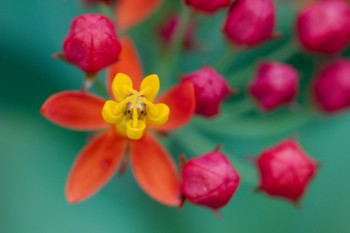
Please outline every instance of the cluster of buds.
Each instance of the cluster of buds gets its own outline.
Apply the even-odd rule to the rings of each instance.
[[[125,35],[120,42],[113,22],[103,15],[93,14],[85,14],[74,19],[63,45],[63,58],[68,62],[78,67],[88,75],[93,75],[110,66],[114,66],[108,71],[107,86],[111,100],[105,100],[88,92],[63,92],[53,95],[44,103],[41,112],[47,119],[63,127],[76,130],[101,131],[81,152],[73,167],[67,183],[67,198],[70,203],[80,202],[90,197],[104,186],[119,167],[125,166],[125,160],[130,158],[136,180],[148,195],[159,202],[171,206],[181,206],[186,199],[191,203],[209,208],[215,211],[225,206],[237,191],[240,183],[240,176],[227,157],[218,149],[203,155],[183,162],[181,169],[181,179],[177,175],[177,168],[169,153],[151,132],[158,132],[163,135],[186,125],[195,114],[208,118],[219,115],[222,103],[233,93],[224,77],[212,67],[207,66],[182,76],[179,83],[156,100],[160,87],[160,81],[157,75],[150,75],[142,80],[143,74],[140,62],[132,42]],[[260,184],[257,189],[273,196],[285,198],[297,204],[300,200],[318,169],[317,163],[307,155],[295,140],[286,140],[271,148],[262,152],[255,162],[260,176]],[[275,7],[272,0],[185,0],[184,3],[196,11],[212,14],[224,8],[228,9],[222,32],[233,45],[241,47],[254,47],[274,38],[275,18]],[[333,54],[341,52],[350,41],[350,7],[342,0],[324,0],[309,6],[299,13],[296,25],[300,43],[307,51],[320,53]],[[272,111],[282,106],[292,104],[299,92],[299,81],[298,72],[290,65],[278,62],[263,62],[258,68],[257,74],[250,83],[248,92],[263,111]],[[315,80],[313,87],[314,98],[320,108],[327,112],[338,111],[350,106],[350,61],[341,58],[322,68]],[[173,15],[158,31],[165,47],[169,46],[179,25],[179,18]],[[183,47],[188,48],[193,47],[194,26],[189,24],[184,32]],[[125,20],[123,30],[135,24],[135,20]],[[324,19],[322,27],[317,27],[320,18]],[[153,5],[157,6],[161,4],[157,0]],[[123,1],[123,7],[128,4],[128,1]],[[135,74],[133,77],[123,73]]]

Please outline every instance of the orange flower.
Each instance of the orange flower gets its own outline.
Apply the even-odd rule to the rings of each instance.
[[[77,203],[90,197],[98,191],[111,179],[126,157],[130,155],[131,166],[136,180],[145,192],[157,201],[170,206],[176,206],[180,204],[179,194],[180,196],[179,180],[175,164],[170,155],[154,136],[153,132],[167,132],[181,127],[188,123],[194,114],[195,104],[194,90],[191,84],[183,83],[174,87],[155,100],[157,106],[167,106],[170,110],[166,123],[162,120],[163,125],[159,125],[148,118],[142,119],[149,125],[138,140],[132,140],[133,136],[117,127],[119,122],[110,122],[105,118],[112,126],[104,121],[102,114],[110,102],[90,93],[75,91],[66,91],[55,94],[46,100],[40,112],[52,122],[68,129],[86,131],[103,130],[101,134],[90,141],[80,153],[74,164],[68,179],[66,190],[66,196],[69,203]],[[131,40],[124,38],[122,42],[123,48],[120,61],[112,67],[107,78],[107,86],[112,93],[111,84],[116,73],[124,72],[130,74],[132,78],[133,88],[137,89],[141,85],[142,92],[141,78],[143,74],[140,62]],[[133,119],[125,116],[124,120],[129,120],[132,127]],[[116,96],[115,105],[123,101]],[[135,95],[140,92],[133,91]],[[151,115],[154,117],[159,115]]]

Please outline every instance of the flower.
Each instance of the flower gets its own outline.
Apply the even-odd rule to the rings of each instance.
[[[200,205],[216,210],[226,205],[238,188],[240,181],[239,175],[229,161],[226,156],[219,151],[214,151],[188,161],[184,166],[182,172],[182,176],[181,191],[183,196],[193,204]]]
[[[147,124],[154,125],[163,125],[168,119],[170,110],[168,106],[162,103],[152,104],[159,90],[160,85],[159,80],[157,75],[149,75],[141,83],[141,89],[139,92],[133,89],[133,83],[129,76],[119,72],[114,79],[112,85],[112,90],[116,101],[108,100],[105,104],[102,113],[104,120],[108,123],[115,125],[117,131],[131,139],[137,140],[142,137]]]
[[[182,82],[188,82],[193,84],[195,92],[196,98],[196,113],[202,115],[206,117],[212,117],[218,114],[221,103],[229,96],[231,92],[229,87],[225,79],[212,68],[207,65],[199,70],[192,73],[186,75],[182,77]]]
[[[350,8],[346,2],[339,0],[335,0],[331,1],[319,1],[307,7],[300,12],[297,18],[296,27],[299,42],[307,51],[328,54],[335,54],[341,52],[348,44],[350,40]],[[322,24],[319,23],[321,19]]]
[[[329,113],[337,112],[345,109],[350,106],[350,60],[346,59],[340,59],[332,62],[323,67],[318,74],[314,82],[313,89],[313,95],[318,107],[322,110]]]
[[[288,104],[292,102],[295,98],[297,94],[298,90],[298,74],[296,70],[291,66],[286,64],[275,62],[266,62],[259,65],[257,76],[251,82],[249,87],[249,91],[251,95],[263,110],[267,111],[271,111],[284,104]]]
[[[185,4],[198,11],[201,12],[209,14],[212,14],[223,8],[229,7],[231,0],[185,0]]]
[[[119,116],[116,108],[123,106],[126,110],[135,106],[133,102],[136,98],[137,104],[141,104],[141,97],[148,101],[153,101],[157,91],[156,76],[150,76],[141,83],[140,77],[136,75],[129,79],[121,73],[114,82],[109,74],[107,82],[110,93],[116,93],[116,100],[111,102],[89,93],[77,91],[66,91],[55,94],[46,100],[40,111],[46,118],[56,124],[69,129],[86,131],[97,130],[102,130],[102,133],[92,139],[80,153],[75,162],[68,178],[66,189],[66,196],[69,203],[75,203],[85,200],[101,189],[111,178],[126,159],[130,156],[131,165],[136,179],[143,190],[154,199],[166,205],[177,206],[180,202],[179,196],[180,192],[179,182],[175,164],[166,150],[157,140],[151,132],[168,132],[184,126],[193,116],[195,104],[193,87],[189,84],[178,84],[156,100],[156,104],[146,102],[146,110],[149,117],[142,115],[135,128],[133,124],[135,115],[124,115],[122,120],[111,122],[109,117]],[[124,48],[119,62],[113,68],[110,74],[117,70],[124,71],[130,67],[135,67],[130,73],[135,74],[135,70],[141,70],[137,54],[131,40],[124,38],[122,42]],[[129,94],[130,81],[136,89],[140,86],[141,93],[132,91]],[[143,136],[139,134],[140,125],[144,126],[155,125],[144,130]],[[123,101],[122,97],[131,99],[131,104],[118,105]],[[171,111],[167,114],[162,114],[166,105]],[[102,116],[102,110],[105,118],[111,125],[106,123]],[[160,112],[156,114],[152,106]],[[132,120],[130,127],[128,119]],[[164,124],[159,126],[161,120]],[[112,110],[108,116],[108,110]],[[126,124],[126,128],[121,125]],[[141,119],[145,122],[140,123]]]
[[[115,31],[114,24],[105,16],[97,14],[86,14],[76,18],[73,20],[68,34],[64,41],[63,48],[64,55],[66,59],[87,73],[95,73],[117,61],[121,50],[121,46]]]
[[[225,22],[223,32],[233,44],[240,46],[245,46],[252,47],[268,40],[272,38],[275,24],[275,12],[274,5],[272,0],[235,0],[232,5]]]
[[[288,139],[271,148],[266,150],[261,153],[256,162],[260,175],[260,184],[258,190],[263,191],[272,196],[277,197],[281,197],[294,202],[298,203],[305,192],[309,184],[315,175],[317,171],[318,166],[314,160],[307,156],[307,154],[300,147],[297,142],[291,139]]]

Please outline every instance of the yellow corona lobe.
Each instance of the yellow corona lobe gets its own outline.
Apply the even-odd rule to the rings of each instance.
[[[114,125],[119,132],[134,140],[138,140],[142,137],[147,125],[161,125],[167,122],[170,111],[168,106],[162,103],[156,104],[153,103],[160,87],[159,79],[157,75],[154,74],[150,75],[143,79],[139,91],[134,90],[132,80],[126,74],[118,73],[115,77],[112,84],[112,90],[115,100],[107,100],[103,108],[102,115],[104,120],[108,123]]]

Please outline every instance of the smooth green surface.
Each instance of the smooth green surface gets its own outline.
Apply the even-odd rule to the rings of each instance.
[[[216,232],[269,233],[274,232],[293,233],[297,232],[308,233],[350,232],[349,212],[350,206],[349,166],[350,162],[350,114],[346,113],[332,117],[318,117],[314,115],[310,121],[290,127],[291,122],[282,123],[282,130],[276,130],[275,117],[283,118],[284,114],[291,115],[291,111],[283,110],[268,116],[253,112],[243,118],[235,116],[224,134],[214,135],[202,125],[211,123],[198,118],[186,128],[175,133],[169,144],[175,160],[181,152],[191,157],[207,152],[220,143],[224,143],[224,148],[241,173],[243,182],[232,201],[222,211],[224,219],[218,219],[208,210],[187,204],[182,212],[159,204],[145,195],[137,185],[130,170],[122,177],[116,177],[98,194],[86,202],[72,206],[67,204],[64,197],[65,180],[75,156],[84,145],[88,134],[69,131],[58,127],[45,120],[39,113],[40,107],[47,97],[56,92],[67,89],[79,89],[83,75],[78,69],[51,58],[51,54],[61,50],[61,44],[68,30],[68,26],[74,17],[85,12],[93,12],[82,7],[80,2],[71,0],[47,1],[19,1],[1,0],[0,5],[0,81],[0,150],[0,233],[112,233],[199,232],[203,233]],[[288,203],[253,192],[257,179],[254,168],[246,159],[251,156],[255,156],[262,150],[289,136],[296,136],[309,154],[322,163],[322,167],[303,200],[300,209]],[[309,56],[284,46],[291,40],[294,10],[289,6],[280,6],[278,10],[279,19],[278,30],[284,33],[285,38],[248,52],[239,52],[226,70],[233,75],[227,78],[234,84],[236,79],[248,80],[253,75],[256,63],[272,54],[272,58],[290,62],[298,68],[305,86],[313,71]],[[202,53],[189,53],[182,59],[176,72],[169,71],[169,78],[175,79],[177,74],[194,70],[206,63],[214,64],[224,54],[225,45],[220,33],[224,12],[210,18],[200,17],[196,20],[202,23],[197,36],[202,45]],[[154,33],[155,20],[165,13],[160,12],[151,19],[131,32],[144,59],[149,54],[157,55]],[[144,61],[146,73],[153,72],[162,61],[161,57],[154,57]],[[224,109],[234,114],[235,108],[243,95],[229,100]],[[304,103],[307,96],[302,94],[299,102]],[[280,47],[283,52],[276,53]]]

